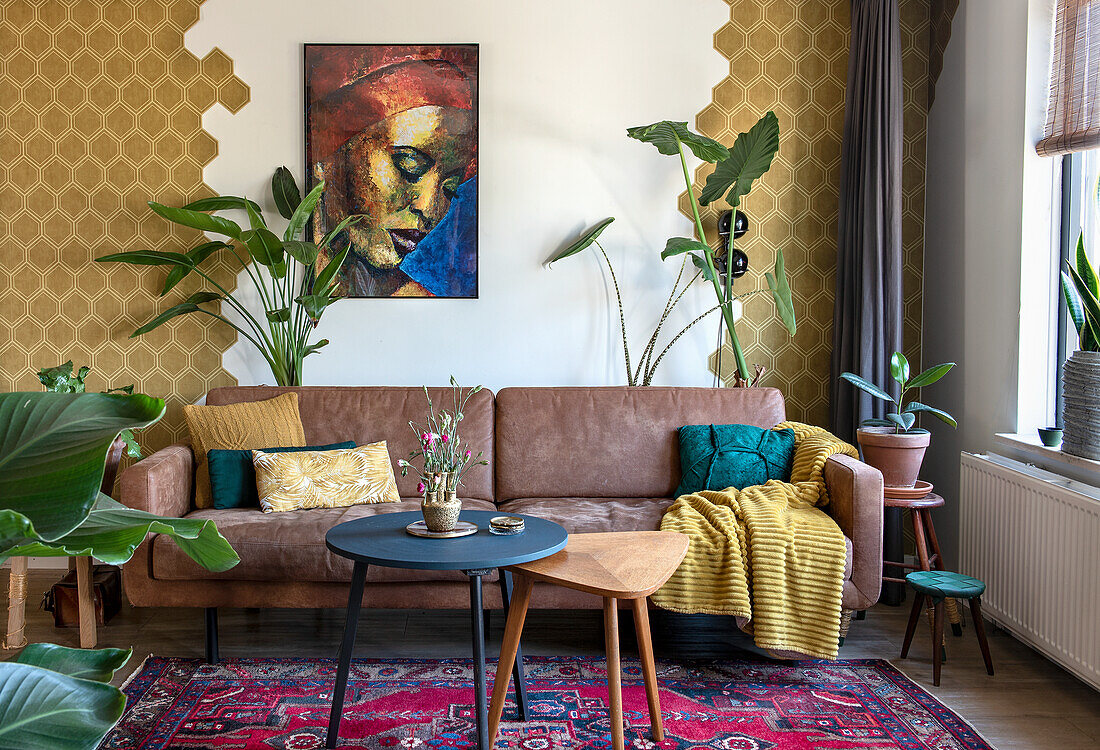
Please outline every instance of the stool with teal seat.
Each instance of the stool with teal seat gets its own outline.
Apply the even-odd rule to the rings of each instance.
[[[980,606],[980,598],[986,588],[985,583],[976,578],[958,573],[938,570],[912,572],[906,575],[905,582],[915,590],[915,598],[908,623],[901,652],[901,658],[907,657],[926,596],[932,600],[934,607],[933,640],[933,684],[939,687],[942,661],[942,650],[938,645],[942,643],[945,600],[949,598],[968,600],[976,633],[988,674],[993,675],[994,671],[984,628]]]

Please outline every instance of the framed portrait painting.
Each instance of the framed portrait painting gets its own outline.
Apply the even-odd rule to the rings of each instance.
[[[332,255],[350,249],[338,276],[339,292],[349,297],[478,297],[477,167],[478,137],[478,45],[472,44],[408,45],[369,44],[308,44],[304,45],[306,166],[310,185],[326,182],[313,219],[312,232],[317,239],[332,231],[344,216],[362,215],[361,221],[341,231],[330,244]],[[332,258],[324,254],[317,261],[319,272]]]

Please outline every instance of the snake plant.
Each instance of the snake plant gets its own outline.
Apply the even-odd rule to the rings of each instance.
[[[1090,352],[1100,352],[1100,284],[1096,270],[1090,262],[1087,256],[1082,232],[1079,236],[1074,264],[1067,261],[1066,268],[1061,274],[1061,284],[1069,315],[1074,324],[1079,336],[1079,350]]]

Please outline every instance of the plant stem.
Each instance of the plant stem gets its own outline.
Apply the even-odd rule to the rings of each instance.
[[[651,368],[647,370],[644,386],[650,384],[660,362],[676,342],[691,328],[715,311],[720,309],[720,305],[716,305],[696,318],[688,324],[678,333],[673,337],[654,362]]]
[[[604,249],[600,243],[596,240],[595,244],[599,249],[610,272],[612,278],[618,304],[621,332],[624,349],[626,372],[629,387],[636,385],[632,372],[631,360],[625,327],[625,318],[622,300],[619,286],[617,282],[617,278],[612,265]]]
[[[736,361],[739,377],[747,381],[749,377],[748,366],[735,329],[731,304],[725,301],[713,261],[713,253],[709,247],[704,255],[709,271],[709,275],[719,303],[722,307],[722,313],[730,338]],[[682,142],[677,143],[686,186],[700,242],[706,243],[706,238],[693,188]]]

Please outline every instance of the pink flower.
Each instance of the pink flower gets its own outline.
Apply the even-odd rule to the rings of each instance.
[[[424,432],[426,433],[422,433],[420,437],[422,442],[426,443],[430,441],[430,437],[429,433]]]
[[[426,486],[424,482],[420,482],[419,484],[418,482],[417,489],[418,493],[422,493],[426,491]]]
[[[464,459],[469,459],[471,456],[471,452],[470,450],[466,450],[464,454]]]
[[[449,442],[449,437],[446,433],[442,435],[442,440],[445,444]]]

